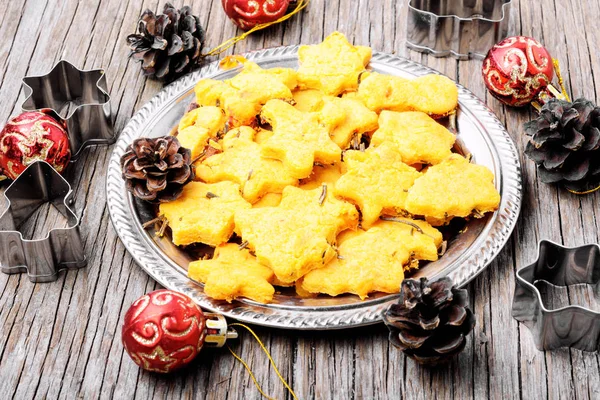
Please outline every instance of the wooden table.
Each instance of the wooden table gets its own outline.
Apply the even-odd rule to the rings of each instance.
[[[300,398],[337,399],[411,398],[596,398],[600,395],[599,356],[568,349],[544,353],[535,349],[530,332],[511,317],[510,307],[515,281],[515,270],[535,259],[538,239],[547,238],[569,246],[598,241],[597,213],[600,194],[579,197],[538,181],[533,163],[522,157],[524,192],[523,213],[509,243],[494,262],[468,286],[478,323],[464,352],[448,367],[430,370],[418,366],[389,344],[384,325],[333,332],[291,332],[255,327],[285,377]],[[112,148],[98,147],[84,153],[81,170],[74,171],[77,210],[82,214],[82,231],[89,263],[85,269],[63,272],[55,283],[33,284],[23,275],[0,275],[0,397],[5,398],[180,398],[261,398],[244,368],[225,350],[204,352],[189,369],[165,377],[141,371],[124,352],[119,336],[125,311],[136,298],[159,287],[129,256],[110,223],[104,192],[106,168]],[[137,18],[146,8],[159,9],[158,1],[86,0],[13,0],[0,2],[0,121],[19,112],[22,96],[21,77],[46,73],[61,58],[83,68],[106,68],[117,130],[121,130],[135,111],[160,90],[162,84],[144,78],[138,64],[127,58],[126,36],[134,31]],[[338,29],[356,44],[371,45],[375,50],[399,54],[428,65],[455,79],[487,101],[507,127],[522,153],[525,142],[521,125],[535,116],[529,107],[522,110],[506,108],[487,94],[481,78],[481,62],[430,57],[405,49],[406,0],[312,0],[307,11],[285,23],[256,34],[234,48],[235,53],[272,46],[319,42],[327,34]],[[597,0],[531,1],[513,0],[511,33],[537,37],[560,60],[568,89],[574,98],[583,96],[598,103],[600,92],[600,30],[600,6]],[[249,363],[264,391],[276,398],[290,398],[257,344],[244,332],[241,340],[231,345]],[[208,48],[239,33],[223,14],[220,0],[187,0],[207,30]],[[26,228],[28,234],[41,232],[53,226],[56,213],[46,210],[36,216]],[[585,287],[570,291],[571,301],[589,303],[592,297]],[[566,291],[554,297],[566,303]]]

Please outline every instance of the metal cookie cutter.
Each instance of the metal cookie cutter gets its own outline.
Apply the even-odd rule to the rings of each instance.
[[[23,87],[26,98],[22,105],[24,111],[42,110],[51,112],[58,120],[62,120],[66,125],[72,154],[71,159],[75,161],[83,149],[89,145],[110,144],[114,142],[116,138],[114,132],[105,73],[103,69],[89,70],[80,70],[67,61],[61,59],[48,74],[39,76],[31,76],[23,78]]]
[[[565,286],[577,284],[587,284],[593,286],[594,294],[600,293],[600,246],[593,244],[571,248],[567,248],[549,241],[544,240],[539,243],[538,254],[538,259],[532,264],[517,271],[516,288],[513,303],[512,314],[515,319],[524,323],[532,332],[536,346],[540,350],[550,350],[562,347],[571,347],[586,351],[595,351],[599,349],[600,329],[600,313],[584,307],[573,305],[556,309],[548,309],[544,304],[540,293],[534,284],[538,281],[543,280],[553,285],[560,286]]]
[[[478,58],[483,59],[492,46],[507,36],[510,19],[510,8],[512,0],[410,0],[408,5],[407,46],[414,50],[431,54],[437,57],[443,57],[451,55],[458,59]]]
[[[79,268],[85,266],[87,262],[79,230],[79,219],[71,208],[73,201],[71,186],[51,165],[44,161],[36,161],[28,166],[21,174],[6,190],[4,194],[8,202],[8,207],[0,217],[0,269],[7,274],[27,272],[31,282],[45,282],[57,280],[59,270],[66,268]],[[51,203],[67,219],[68,227],[60,229],[51,229],[44,238],[37,240],[24,239],[19,229],[23,222],[29,218],[38,208],[47,202]]]

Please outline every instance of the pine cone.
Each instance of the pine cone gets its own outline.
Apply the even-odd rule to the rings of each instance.
[[[121,166],[127,189],[137,198],[154,203],[168,202],[177,199],[183,191],[183,186],[194,178],[194,171],[191,165],[191,153],[189,149],[181,147],[177,138],[172,136],[167,136],[154,139],[146,138],[137,139],[128,147],[126,152],[121,158]]]
[[[127,37],[128,46],[133,50],[130,55],[137,59],[142,61],[142,68],[146,75],[164,80],[171,80],[189,71],[199,64],[201,57],[201,50],[204,44],[205,32],[201,25],[198,17],[191,14],[191,8],[187,5],[178,10],[169,3],[165,3],[162,15],[155,15],[149,8],[142,14],[138,22],[138,34],[132,34]]]
[[[464,349],[466,342],[465,336],[473,329],[475,322],[474,315],[468,307],[468,295],[466,290],[454,288],[451,280],[446,278],[430,283],[425,277],[418,280],[403,280],[399,302],[390,306],[384,314],[384,320],[390,331],[389,339],[394,345],[421,364],[434,365],[448,360]]]
[[[525,124],[525,133],[532,138],[525,148],[525,154],[537,164],[540,179],[545,183],[561,183],[570,191],[577,193],[585,193],[599,188],[600,184],[600,117],[600,109],[588,100],[581,98],[571,103],[563,100],[553,99],[547,102],[543,107],[538,118]]]

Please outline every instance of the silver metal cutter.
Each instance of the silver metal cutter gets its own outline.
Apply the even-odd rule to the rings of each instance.
[[[458,59],[478,58],[483,59],[492,46],[507,36],[510,19],[510,8],[512,0],[410,0],[408,6],[407,37],[407,46],[414,50],[431,54],[437,57],[443,57],[451,55]]]
[[[83,149],[89,145],[112,144],[116,139],[113,127],[110,104],[105,73],[103,69],[89,70],[80,70],[67,61],[61,59],[47,75],[23,77],[23,87],[26,98],[22,105],[23,111],[32,111],[39,110],[52,113],[54,117],[64,122],[67,128],[73,162],[77,159]]]
[[[8,202],[8,207],[0,217],[0,269],[7,274],[27,272],[30,280],[34,282],[45,282],[57,280],[59,270],[67,268],[77,268],[85,266],[87,262],[79,229],[79,219],[72,209],[73,199],[71,186],[51,165],[44,161],[36,161],[28,166],[21,174],[6,190],[4,194]],[[25,240],[19,228],[39,207],[47,202],[51,203],[67,219],[68,227],[60,229],[51,229],[41,240]]]
[[[556,309],[550,309],[545,306],[540,292],[534,284],[538,281],[544,281],[557,286],[566,286],[578,284],[587,284],[592,286],[596,296],[600,293],[600,246],[593,244],[570,248],[565,247],[549,241],[544,240],[539,243],[538,258],[534,263],[517,271],[516,286],[513,303],[512,314],[515,319],[522,322],[531,330],[536,345],[539,350],[549,350],[565,347],[571,347],[586,351],[595,351],[599,349],[600,329],[600,312],[576,305],[572,305]]]

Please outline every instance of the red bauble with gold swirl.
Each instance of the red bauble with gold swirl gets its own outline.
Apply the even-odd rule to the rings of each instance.
[[[238,26],[244,30],[248,30],[259,24],[267,23],[275,21],[285,15],[291,0],[222,0],[222,5],[227,16]]]
[[[206,338],[206,319],[200,308],[187,296],[181,293],[169,290],[157,290],[143,296],[134,302],[126,314],[122,330],[122,341],[126,351],[137,365],[146,370],[163,373],[170,372],[185,365],[194,359],[203,346]]]
[[[23,113],[11,119],[0,132],[0,173],[11,179],[16,179],[27,166],[37,160],[44,160],[54,167],[58,172],[62,172],[70,162],[71,154],[68,135],[63,125],[51,116],[38,111]]]
[[[513,36],[505,39],[491,48],[483,62],[482,73],[485,84],[492,95],[505,104],[518,107],[527,105],[533,101],[538,95],[543,90],[551,83],[554,73],[553,61],[548,51],[535,39],[523,36]]]

